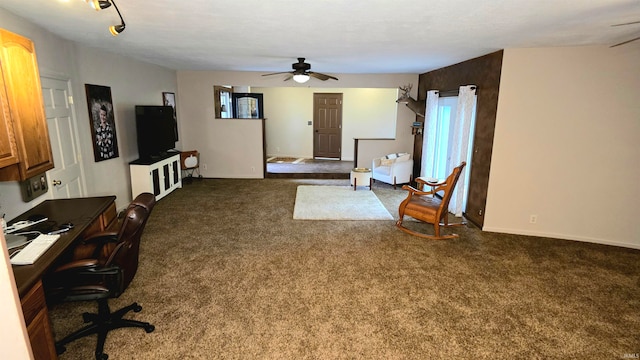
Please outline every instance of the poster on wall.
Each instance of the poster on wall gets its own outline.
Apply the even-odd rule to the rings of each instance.
[[[97,85],[85,84],[86,94],[93,142],[94,156],[96,162],[115,158],[119,157],[115,123],[111,93],[110,87]]]
[[[178,141],[178,134],[177,115],[176,104],[175,93],[169,92],[164,92],[162,93],[163,97],[163,104],[166,106],[171,106],[173,109],[173,115],[175,127],[174,132],[175,130],[175,140]]]

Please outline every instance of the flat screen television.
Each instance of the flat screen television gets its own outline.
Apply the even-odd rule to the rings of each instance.
[[[173,108],[170,106],[135,105],[137,139],[139,155],[140,159],[152,159],[161,157],[166,155],[167,151],[174,149],[177,138],[177,126],[174,114]]]

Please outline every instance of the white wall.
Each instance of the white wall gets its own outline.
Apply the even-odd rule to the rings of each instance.
[[[640,223],[637,219],[637,203],[640,198],[640,144],[640,43],[613,48],[596,47],[505,49],[503,64],[484,230],[500,232],[536,235],[617,245],[640,248]],[[530,215],[537,215],[537,224],[529,223]]]
[[[162,91],[177,92],[176,71],[91,48],[85,47],[63,39],[0,8],[0,26],[8,30],[29,38],[34,42],[41,76],[48,76],[71,80],[72,92],[86,185],[87,196],[116,195],[116,203],[119,209],[124,208],[131,200],[131,190],[128,163],[138,157],[135,127],[134,105],[162,105]],[[102,85],[111,87],[112,97],[115,113],[116,129],[120,157],[100,162],[94,161],[90,124],[84,84]],[[7,219],[11,219],[48,198],[46,194],[28,203],[23,203],[17,182],[0,182],[0,211],[7,214]]]
[[[18,292],[10,262],[7,248],[3,232],[0,232],[0,315],[1,320],[0,324],[0,346],[3,358],[10,359],[31,359],[33,357],[21,305],[18,296]]]
[[[124,208],[131,200],[131,188],[129,178],[128,162],[137,157],[133,111],[133,104],[162,104],[162,91],[176,92],[177,87],[175,71],[86,47],[78,46],[74,43],[60,38],[5,10],[0,8],[0,27],[29,38],[34,42],[41,76],[71,79],[72,93],[75,99],[74,110],[76,117],[88,196],[107,195],[117,195],[117,207]],[[98,163],[94,162],[92,142],[84,87],[85,83],[111,86],[114,107],[120,157]],[[12,274],[6,255],[6,249],[3,245],[2,250],[5,254],[0,262],[0,305],[3,310],[0,331],[0,347],[6,357],[20,359],[30,358],[30,347],[23,334],[24,326]],[[11,219],[48,198],[47,194],[27,203],[22,202],[18,182],[0,182],[0,211],[6,214],[6,219]]]
[[[134,106],[139,105],[163,105],[162,91],[175,92],[177,87],[175,72],[162,67],[129,59],[116,55],[83,47],[78,47],[75,56],[78,66],[77,80],[76,103],[78,126],[81,137],[81,148],[90,150],[84,152],[83,163],[85,164],[87,183],[87,193],[91,195],[116,195],[118,208],[124,208],[131,200],[130,174],[128,163],[138,158]],[[110,87],[113,100],[119,151],[119,158],[99,162],[95,162],[93,157],[89,117],[84,89],[84,84],[96,84]]]
[[[268,120],[265,125],[267,156],[285,156],[313,158],[313,125],[308,124],[313,122],[313,93],[339,93],[343,94],[342,117],[342,160],[353,160],[354,150],[354,138],[396,138],[398,104],[394,101],[399,97],[397,88],[310,88],[290,87],[268,88],[252,87],[251,92],[264,94],[264,111]]]
[[[361,97],[365,88],[378,89],[382,92],[393,91],[399,86],[418,82],[418,74],[332,74],[339,78],[339,82],[331,81],[323,82],[312,80],[308,83],[291,87],[292,82],[284,82],[282,77],[261,77],[262,73],[253,72],[197,71],[178,71],[177,111],[182,143],[182,150],[200,150],[201,173],[204,177],[237,178],[261,178],[264,164],[262,158],[261,128],[257,125],[247,128],[246,122],[260,124],[259,120],[238,120],[215,119],[213,89],[213,85],[248,86],[252,92],[273,92],[276,96],[265,99],[266,122],[275,121],[280,117],[278,111],[271,115],[271,105],[283,103],[286,108],[295,110],[301,114],[308,106],[289,102],[288,96],[298,89],[309,94],[315,91],[353,93]],[[359,134],[376,136],[394,132],[395,139],[384,147],[399,148],[398,151],[410,151],[413,147],[413,138],[410,127],[416,116],[403,105],[393,104],[385,109],[383,118],[395,116],[395,125],[385,124],[383,131],[376,131],[373,126],[365,131],[358,130],[359,125],[365,125],[359,120],[343,130],[343,156],[349,159],[353,159],[353,137]],[[293,135],[303,136],[308,130],[308,115],[294,115],[296,123],[288,132]],[[267,138],[267,145],[283,149],[286,145],[273,145],[270,143],[283,144],[285,140]],[[215,150],[224,149],[235,157],[222,156]],[[343,119],[355,118],[354,111],[343,114]],[[290,150],[294,152],[312,152],[312,147],[301,150]],[[307,110],[312,111],[312,98]],[[379,99],[379,93],[371,95],[375,99]],[[375,150],[369,157],[379,156]],[[260,141],[260,148],[252,141]],[[259,131],[258,135],[246,131]],[[236,124],[243,129],[233,129]],[[266,137],[271,136],[268,130]],[[394,107],[397,111],[392,115]]]

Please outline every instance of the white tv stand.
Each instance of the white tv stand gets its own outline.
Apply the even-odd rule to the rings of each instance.
[[[167,154],[156,158],[148,159],[139,159],[130,163],[130,167],[132,192],[132,199],[141,193],[146,192],[152,193],[156,196],[156,200],[159,200],[174,190],[182,187],[182,182],[180,162],[180,152],[168,152]]]

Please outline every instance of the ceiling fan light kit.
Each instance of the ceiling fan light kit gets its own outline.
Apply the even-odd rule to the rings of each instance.
[[[267,76],[279,74],[291,74],[284,80],[287,81],[291,78],[298,83],[304,83],[308,81],[312,77],[324,81],[331,79],[338,81],[336,77],[328,75],[321,73],[310,71],[311,65],[305,62],[305,58],[298,58],[298,62],[292,64],[292,71],[280,72],[265,74],[261,76]]]
[[[306,74],[294,74],[292,79],[298,83],[306,83],[310,78],[310,76]]]

